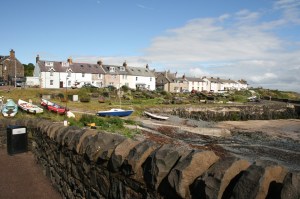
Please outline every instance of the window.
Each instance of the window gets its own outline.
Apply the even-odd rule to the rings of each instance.
[[[127,79],[127,75],[123,75],[122,77],[123,79]]]
[[[85,73],[82,73],[82,77],[85,77]]]
[[[138,81],[138,77],[136,77],[136,81]]]
[[[125,71],[125,68],[124,67],[120,67],[120,71]]]
[[[98,74],[98,78],[101,79],[102,79],[102,74]]]
[[[117,76],[116,75],[112,75],[112,78],[115,79],[116,79]]]
[[[45,62],[45,66],[53,66],[53,62]]]
[[[129,83],[125,83],[125,86],[129,86]]]
[[[111,67],[109,68],[110,72],[115,72],[115,67]]]
[[[110,82],[109,85],[112,86],[115,84],[112,82]]]
[[[71,77],[71,72],[68,72],[68,73],[67,77]]]
[[[51,70],[50,72],[50,76],[53,76],[53,71]]]
[[[53,85],[53,81],[55,80],[50,80],[50,85]]]
[[[152,77],[150,77],[150,81],[152,81]]]
[[[67,84],[69,85],[67,86],[71,86],[71,80],[69,80]]]

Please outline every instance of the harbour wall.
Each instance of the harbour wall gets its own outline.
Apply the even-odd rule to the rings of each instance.
[[[299,198],[300,172],[291,172],[281,166],[274,163],[261,161],[251,162],[234,157],[220,158],[212,151],[195,150],[181,146],[167,145],[162,145],[146,139],[131,139],[115,134],[97,130],[87,129],[82,129],[75,127],[65,127],[61,124],[39,119],[15,120],[1,119],[0,124],[0,132],[1,148],[5,148],[6,132],[7,125],[19,125],[27,127],[30,140],[30,148],[38,164],[42,165],[45,174],[64,198],[85,198],[89,199],[98,198],[143,198],[147,199],[162,198],[257,198]]]

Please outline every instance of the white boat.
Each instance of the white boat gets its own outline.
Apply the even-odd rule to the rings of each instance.
[[[164,116],[157,115],[146,111],[145,112],[144,110],[144,114],[151,118],[159,120],[166,120],[170,117]]]
[[[27,102],[23,100],[19,99],[18,101],[18,105],[20,108],[21,109],[24,111],[29,112],[27,113],[32,113],[36,114],[39,113],[43,113],[43,109],[39,107],[38,106],[33,104],[29,102]]]

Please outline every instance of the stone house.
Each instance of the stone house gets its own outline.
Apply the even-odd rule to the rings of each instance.
[[[14,81],[23,81],[24,77],[24,67],[22,63],[17,59],[15,55],[15,51],[12,49],[9,56],[4,56],[0,55],[0,80],[5,82],[10,85],[14,85]]]

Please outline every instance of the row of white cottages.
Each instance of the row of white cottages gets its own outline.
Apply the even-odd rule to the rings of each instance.
[[[155,72],[155,70],[150,70],[148,64],[144,67],[128,67],[125,61],[122,66],[110,65],[103,65],[102,61],[98,61],[97,64],[83,63],[74,63],[70,57],[66,62],[56,61],[50,61],[40,60],[38,55],[36,58],[36,65],[34,71],[34,77],[38,79],[38,83],[41,88],[69,88],[81,84],[89,83],[98,87],[103,87],[112,86],[119,88],[125,85],[133,89],[138,89],[138,88],[150,90],[162,89],[169,92],[177,92],[197,90],[198,91],[210,91],[217,92],[223,90],[229,90],[234,89],[238,90],[243,89],[247,89],[247,83],[242,83],[238,81],[228,80],[224,80],[209,78],[190,78],[185,76],[177,78],[175,72],[172,76],[170,72]]]

